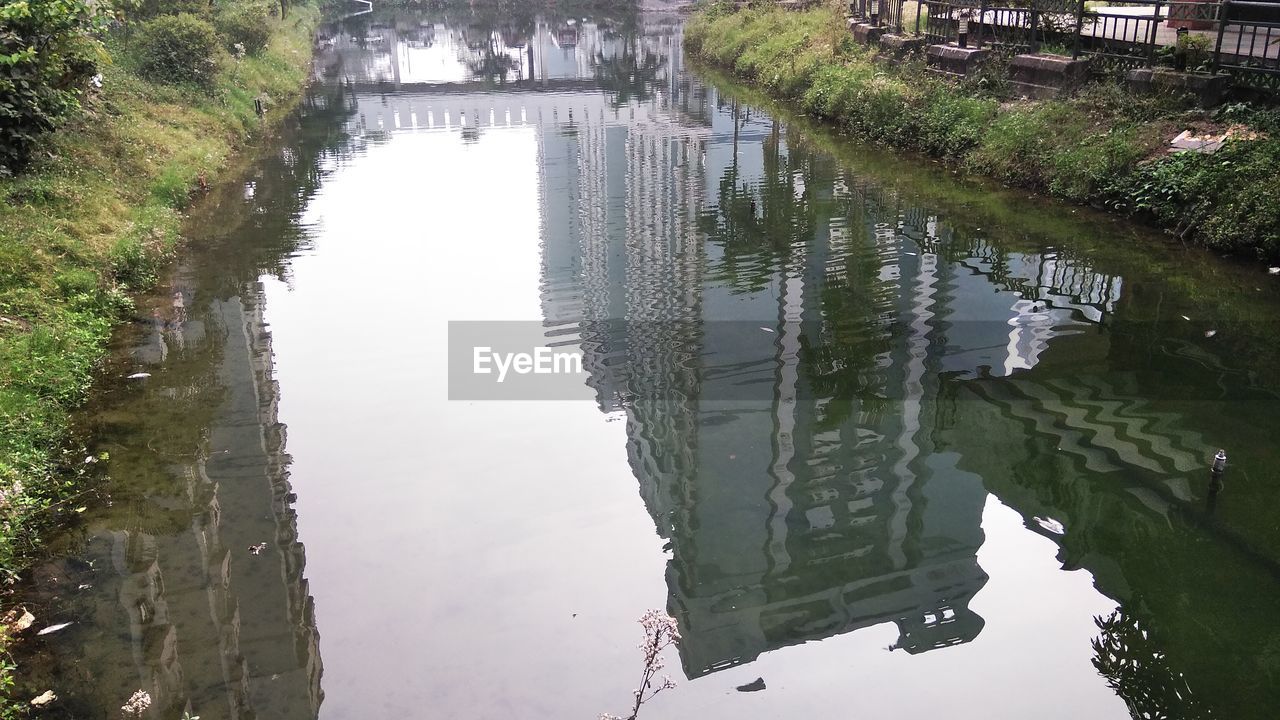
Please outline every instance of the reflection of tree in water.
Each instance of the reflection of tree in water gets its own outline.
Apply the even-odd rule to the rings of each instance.
[[[723,247],[723,259],[713,276],[741,292],[762,292],[774,281],[776,268],[808,261],[794,256],[794,248],[806,246],[831,217],[847,217],[852,228],[866,215],[875,215],[876,196],[856,192],[842,198],[815,197],[815,189],[834,186],[837,166],[793,131],[783,138],[781,126],[775,119],[763,141],[763,175],[754,187],[741,178],[738,147],[742,131],[750,122],[750,111],[733,102],[731,113],[734,120],[733,161],[720,178],[717,207],[700,217],[700,228],[711,242]],[[884,282],[878,280],[880,265],[872,248],[853,245],[844,257],[843,272],[824,272],[818,297],[823,321],[805,324],[801,336],[801,358],[815,395],[831,399],[823,404],[819,427],[827,430],[842,425],[856,412],[876,417],[887,409],[882,374],[876,371],[875,358],[892,349],[892,331],[876,315]],[[807,272],[803,265],[792,268],[791,273]]]
[[[1214,717],[1213,713],[1194,696],[1184,677],[1173,669],[1137,619],[1121,608],[1105,618],[1098,616],[1095,620],[1101,634],[1092,641],[1094,652],[1093,664],[1109,685],[1126,703],[1133,718],[1141,720],[1207,720]]]
[[[593,71],[596,81],[611,94],[614,106],[622,106],[634,101],[644,101],[650,99],[659,71],[666,66],[666,58],[639,46],[637,39],[634,35],[623,42],[623,50],[607,58],[602,51],[597,51],[593,60]]]
[[[816,211],[807,192],[796,195],[795,175],[806,173],[806,156],[792,150],[782,154],[781,127],[776,121],[763,145],[764,174],[754,188],[743,179],[739,159],[742,133],[752,121],[751,109],[732,101],[731,114],[734,123],[732,161],[719,178],[716,204],[699,217],[699,228],[712,243],[722,246],[723,256],[722,265],[714,270],[713,279],[727,283],[736,291],[750,293],[765,290],[773,280],[773,268],[791,256],[793,247],[811,237],[817,225]]]
[[[619,41],[620,50],[611,56],[606,56],[603,50],[597,50],[592,60],[593,74],[600,86],[611,94],[613,103],[617,108],[633,101],[644,101],[650,98],[659,72],[666,66],[667,61],[664,56],[651,52],[640,44],[641,29],[635,9],[632,5],[629,12],[624,11],[615,18],[605,18],[597,21],[603,41]]]

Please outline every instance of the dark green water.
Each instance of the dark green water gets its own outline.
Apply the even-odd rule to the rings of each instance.
[[[626,711],[640,671],[640,614],[661,607],[677,619],[683,638],[667,665],[678,685],[641,709],[645,718],[1271,718],[1280,702],[1280,521],[1277,514],[1277,280],[1105,217],[964,182],[915,159],[884,154],[815,128],[688,63],[678,16],[621,12],[571,17],[551,11],[540,16],[364,15],[325,29],[313,90],[277,146],[193,212],[190,251],[117,341],[100,393],[81,421],[107,477],[26,586],[39,625],[74,624],[28,643],[22,692],[60,695],[42,717],[111,718],[137,689],[149,692],[155,718],[589,718]],[[461,324],[497,344],[529,334],[580,353],[584,372],[569,383],[524,386],[548,399],[467,400],[446,346]],[[1222,492],[1210,494],[1209,461],[1219,447],[1230,456]]]

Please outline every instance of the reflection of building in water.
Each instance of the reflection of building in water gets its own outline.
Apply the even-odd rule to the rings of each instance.
[[[544,316],[553,337],[576,325],[601,407],[626,412],[629,458],[646,502],[673,552],[669,582],[684,634],[681,653],[688,674],[698,675],[752,659],[766,650],[881,622],[896,621],[902,633],[897,646],[915,652],[968,641],[983,625],[966,604],[986,580],[975,560],[984,494],[979,480],[933,455],[920,420],[930,412],[935,391],[925,367],[942,346],[929,339],[937,269],[932,260],[902,271],[911,278],[885,291],[880,310],[914,318],[904,342],[882,360],[906,413],[857,410],[846,421],[824,425],[825,401],[813,388],[801,361],[806,329],[820,319],[828,266],[840,252],[796,253],[763,291],[743,294],[725,290],[706,273],[723,250],[706,244],[696,225],[725,170],[732,165],[754,166],[771,128],[708,110],[718,101],[712,91],[672,85],[701,98],[692,112],[659,89],[651,104],[556,113],[539,125],[544,173],[543,230]]]
[[[144,498],[134,527],[112,530],[88,546],[110,554],[104,565],[114,568],[117,599],[128,629],[121,639],[130,649],[100,640],[85,647],[87,654],[107,653],[93,667],[110,668],[115,677],[100,677],[95,685],[124,699],[139,687],[148,691],[157,708],[176,716],[185,710],[205,718],[316,718],[322,698],[320,656],[312,602],[303,573],[305,557],[297,536],[284,444],[284,428],[276,420],[277,389],[271,373],[271,349],[258,295],[249,292],[239,298],[217,300],[185,329],[188,344],[196,345],[223,337],[222,362],[214,386],[224,390],[195,462],[186,463],[190,447],[180,447],[162,474],[183,489],[181,496],[158,494]],[[178,401],[195,388],[181,384],[183,359],[163,350],[173,334],[172,329],[155,332],[151,354],[169,356],[155,380],[175,382],[169,393]],[[169,456],[169,443],[158,430],[156,451]],[[99,574],[98,585],[111,586],[111,576]],[[182,574],[180,568],[203,568],[199,575]],[[205,357],[203,347],[190,356]]]

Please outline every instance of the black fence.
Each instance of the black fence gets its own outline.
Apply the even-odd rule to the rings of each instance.
[[[1280,91],[1280,2],[1249,2],[1224,0],[1218,18],[1218,37],[1214,47],[1212,67],[1232,74],[1236,83],[1260,89]]]
[[[1202,0],[1108,0],[1104,3],[1067,0],[851,0],[850,13],[861,21],[877,20],[887,31],[923,36],[931,43],[962,43],[970,47],[988,47],[1003,53],[1043,52],[1092,58],[1095,73],[1109,73],[1164,64],[1186,69],[1230,73],[1237,85],[1280,92],[1280,0]]]
[[[872,23],[884,28],[889,32],[902,33],[906,31],[903,22],[906,3],[902,0],[852,0],[848,3],[850,16],[859,21]]]

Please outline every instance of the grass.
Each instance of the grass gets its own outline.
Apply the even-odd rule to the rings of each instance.
[[[276,23],[269,48],[224,68],[213,93],[149,83],[132,74],[126,49],[109,42],[114,62],[104,69],[102,89],[86,100],[83,116],[47,138],[32,169],[17,177],[0,180],[0,566],[10,578],[37,546],[37,529],[48,508],[71,493],[84,457],[68,448],[68,414],[86,397],[113,326],[131,310],[131,294],[155,282],[159,269],[178,251],[181,214],[201,177],[211,181],[234,154],[265,126],[253,107],[259,97],[279,115],[299,93],[307,76],[317,10],[293,5],[288,21]]]
[[[1267,259],[1280,258],[1280,193],[1269,192],[1280,157],[1280,111],[1248,105],[1231,105],[1212,113],[1194,109],[1187,98],[1172,96],[1135,96],[1113,82],[1092,83],[1074,97],[1037,102],[1010,99],[1004,67],[992,62],[977,76],[957,83],[928,74],[919,59],[895,67],[879,62],[873,50],[855,44],[847,32],[831,32],[843,19],[831,5],[796,13],[765,6],[735,12],[722,3],[701,8],[686,27],[685,44],[693,55],[746,79],[771,95],[861,138],[941,158],[962,170],[995,178],[1007,184],[1134,215],[1175,233],[1182,239],[1225,252],[1240,252]],[[1231,140],[1215,155],[1164,153],[1170,138],[1188,127],[1220,130],[1229,124],[1247,124],[1262,134],[1255,140]]]

